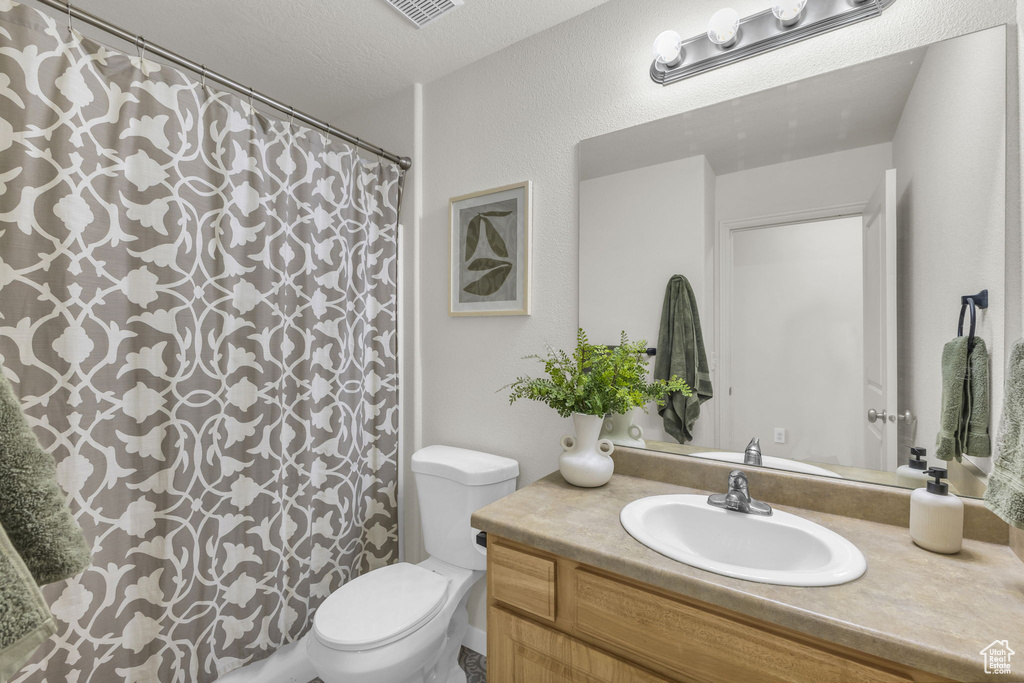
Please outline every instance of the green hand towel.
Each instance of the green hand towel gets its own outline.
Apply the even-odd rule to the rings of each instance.
[[[20,670],[40,645],[56,632],[55,622],[31,573],[11,544],[7,534],[0,527],[0,683],[5,683]]]
[[[997,443],[997,453],[993,470],[989,477],[985,497],[985,505],[1005,521],[1019,529],[1024,529],[1024,338],[1015,344],[1011,351],[1006,380],[1003,411]]]
[[[969,347],[969,337],[958,337],[944,345],[942,357],[942,397],[939,433],[937,439],[936,457],[946,461],[955,460],[960,461],[965,453],[974,457],[989,457],[991,450],[989,431],[989,357],[984,340],[976,337],[973,349]]]
[[[973,349],[970,351],[968,367],[969,373],[966,388],[970,397],[970,410],[968,420],[964,428],[964,453],[973,457],[990,457],[991,451],[990,428],[990,357],[984,340],[976,337]]]
[[[90,562],[90,547],[69,508],[64,495],[56,480],[55,461],[49,453],[43,450],[25,418],[10,383],[0,367],[0,522],[13,546],[39,585],[43,585],[68,578],[82,571]]]
[[[655,379],[667,379],[678,377],[684,380],[692,390],[692,395],[688,397],[676,392],[670,395],[665,405],[659,408],[665,430],[680,443],[687,443],[693,439],[693,428],[700,414],[700,405],[713,397],[713,391],[695,296],[688,280],[683,275],[675,275],[670,280],[666,288],[661,320],[654,374]]]
[[[940,430],[937,440],[936,456],[942,460],[960,460],[964,444],[960,440],[960,426],[964,417],[965,385],[967,377],[968,351],[968,337],[957,337],[944,346],[942,356],[942,398],[940,420]]]

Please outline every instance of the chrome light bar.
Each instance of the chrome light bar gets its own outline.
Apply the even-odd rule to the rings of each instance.
[[[897,0],[809,0],[798,19],[788,26],[775,17],[771,9],[740,19],[738,36],[728,47],[717,45],[704,33],[681,43],[679,56],[667,64],[657,58],[651,65],[650,74],[654,82],[666,85],[749,58],[837,29],[879,16]]]

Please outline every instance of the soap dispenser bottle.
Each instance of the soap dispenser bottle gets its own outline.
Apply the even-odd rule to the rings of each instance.
[[[956,496],[948,492],[948,485],[942,481],[947,475],[947,470],[942,468],[930,468],[925,473],[934,480],[928,482],[926,487],[915,489],[911,495],[910,520],[910,535],[916,545],[936,553],[951,554],[959,552],[962,546],[964,511],[963,502]]]
[[[925,487],[930,477],[927,473],[926,449],[918,447],[914,447],[910,449],[910,459],[907,465],[902,465],[896,469],[896,481],[897,485],[908,488],[914,489]]]

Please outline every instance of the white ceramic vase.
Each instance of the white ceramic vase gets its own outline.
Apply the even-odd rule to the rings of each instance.
[[[635,448],[646,448],[646,444],[642,437],[643,433],[642,428],[634,423],[640,409],[636,408],[624,414],[612,414],[604,420],[601,437],[606,438],[616,445]]]
[[[561,441],[563,452],[559,458],[560,472],[570,484],[581,487],[597,487],[606,484],[611,478],[614,468],[614,462],[610,456],[614,450],[614,446],[610,440],[599,438],[604,420],[603,416],[572,414],[575,436],[565,435]]]

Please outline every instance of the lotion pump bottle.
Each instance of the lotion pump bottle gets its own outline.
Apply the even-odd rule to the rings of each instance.
[[[933,552],[945,554],[954,554],[960,551],[962,546],[964,511],[963,502],[956,496],[949,493],[947,484],[941,481],[947,477],[947,470],[942,468],[932,468],[926,471],[927,475],[934,478],[926,487],[914,490],[911,496],[910,519],[910,535],[915,544]]]
[[[926,449],[918,447],[914,447],[910,449],[910,459],[907,465],[899,466],[896,470],[896,481],[897,485],[913,489],[925,487],[930,477],[927,473]]]

